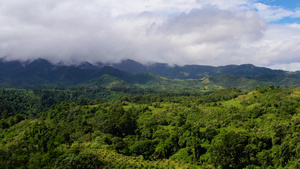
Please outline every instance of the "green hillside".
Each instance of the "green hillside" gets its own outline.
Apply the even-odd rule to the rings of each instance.
[[[147,73],[144,74],[138,74],[124,80],[108,75],[105,75],[99,78],[90,81],[86,83],[83,83],[77,86],[88,88],[103,88],[114,91],[118,92],[122,92],[135,94],[140,93],[138,94],[153,93],[181,93],[185,92],[190,93],[200,93],[210,91],[215,91],[224,87],[216,85],[211,83],[204,79],[189,79],[185,80],[179,79],[170,79]]]
[[[29,90],[2,89],[0,94],[1,98],[0,143],[0,168],[295,168],[300,167],[299,161],[300,155],[300,118],[299,89],[286,89],[279,87],[270,86],[268,87],[258,87],[250,92],[233,88],[225,89],[199,94],[178,93],[138,94],[119,94],[119,99],[114,99],[111,95],[107,101],[99,99],[105,96],[101,91],[94,98],[89,93],[88,89],[80,91],[68,89],[52,90],[41,89]],[[119,82],[117,79],[113,80],[109,77],[107,82]],[[79,96],[72,98],[76,91],[79,92]],[[50,102],[42,102],[45,98]],[[110,93],[117,98],[116,93]]]

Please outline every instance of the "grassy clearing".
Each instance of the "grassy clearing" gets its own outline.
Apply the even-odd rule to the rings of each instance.
[[[232,106],[239,107],[239,108],[242,107],[241,102],[240,100],[236,99],[232,99],[232,100],[221,102],[223,106],[228,107]]]
[[[300,97],[300,87],[298,87],[294,89],[292,94],[290,95],[293,97]]]
[[[115,166],[115,168],[122,168],[126,169],[137,168],[154,169],[158,168],[171,169],[196,169],[201,167],[190,164],[172,160],[168,159],[164,159],[156,161],[145,160],[142,156],[133,157],[131,156],[126,156],[109,150],[93,149],[88,149],[90,150],[86,150],[94,153],[102,160],[106,163],[111,165],[107,165],[109,166]]]

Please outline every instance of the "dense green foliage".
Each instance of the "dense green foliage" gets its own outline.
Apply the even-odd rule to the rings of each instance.
[[[300,156],[300,88],[290,89],[270,86],[268,87],[258,87],[250,92],[234,88],[224,89],[213,92],[195,94],[185,93],[135,94],[109,93],[105,90],[96,92],[90,88],[72,89],[38,89],[30,90],[2,89],[0,95],[0,110],[1,114],[0,129],[0,168],[249,168],[295,168],[300,167],[298,160]],[[119,95],[120,99],[113,99]]]

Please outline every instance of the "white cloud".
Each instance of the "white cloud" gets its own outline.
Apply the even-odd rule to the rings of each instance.
[[[250,44],[247,48],[249,50],[253,50],[253,57],[250,56],[248,57],[254,59],[250,62],[256,63],[255,64],[264,66],[268,66],[272,67],[272,65],[283,64],[290,64],[294,62],[300,62],[299,54],[300,52],[300,25],[296,24],[292,24],[290,25],[275,25],[269,26],[268,30],[265,33],[264,37],[260,40],[254,43]],[[245,53],[247,52],[251,52],[246,50],[245,49]]]
[[[297,10],[296,12],[288,10],[278,6],[271,6],[260,3],[256,3],[252,5],[257,11],[258,9],[258,14],[267,21],[269,22],[273,21],[277,21],[282,19],[286,17],[297,17]]]
[[[257,3],[251,0],[202,0],[146,0],[142,1],[136,0],[121,1],[113,0],[104,0],[100,1],[92,0],[83,1],[77,0],[53,0],[49,1],[31,0],[1,0],[0,5],[0,56],[7,56],[7,59],[20,59],[24,60],[38,58],[45,58],[56,62],[63,61],[67,63],[82,61],[99,62],[116,62],[128,57],[144,63],[149,61],[166,62],[172,64],[201,64],[218,65],[251,63],[262,66],[270,66],[278,64],[289,64],[295,61],[300,62],[297,56],[299,52],[300,26],[296,24],[288,25],[269,25],[264,21],[271,21],[281,19],[282,17],[299,15],[299,12],[288,11],[277,7],[272,7]]]
[[[270,66],[270,68],[275,69],[283,70],[294,71],[299,71],[300,66],[300,62],[294,62],[296,63],[284,64],[277,64]]]

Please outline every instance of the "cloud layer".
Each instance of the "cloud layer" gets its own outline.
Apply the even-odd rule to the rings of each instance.
[[[296,18],[300,16],[300,12],[296,10],[290,11],[283,8],[270,6],[250,0],[171,0],[162,1],[158,0],[130,0],[126,1],[106,0],[99,1],[95,0],[82,1],[78,0],[53,0],[49,1],[29,0],[1,0],[0,5],[0,57],[4,57],[8,60],[20,59],[25,60],[39,58],[45,58],[55,62],[62,62],[70,64],[82,61],[97,62],[117,62],[123,59],[130,58],[144,63],[151,62],[163,62],[182,65],[187,64],[218,65],[251,63],[260,66],[265,66],[295,70],[300,68],[296,66],[300,61],[299,57],[300,49],[300,25],[296,23],[292,24],[270,24],[269,22],[277,21],[286,17]],[[291,64],[295,66],[287,66]]]

